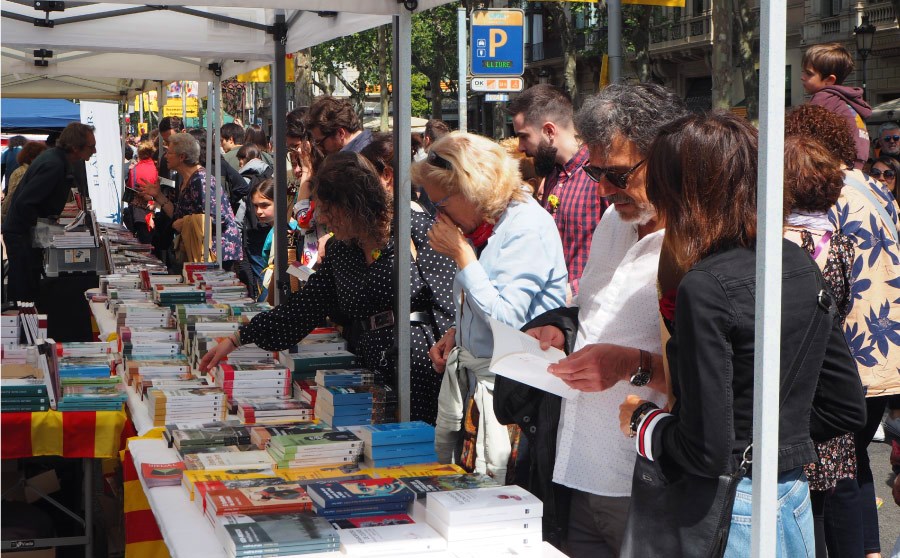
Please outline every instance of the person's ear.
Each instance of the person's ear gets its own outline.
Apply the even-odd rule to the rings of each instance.
[[[387,184],[392,188],[393,188],[394,179],[394,175],[392,167],[386,165],[382,174],[382,178],[385,182]]]
[[[836,84],[837,80],[836,76],[834,74],[830,74],[830,75],[824,77],[823,79],[823,83],[827,86],[832,86]]]
[[[541,130],[542,134],[552,143],[557,136],[558,131],[555,123],[548,121],[542,125]]]

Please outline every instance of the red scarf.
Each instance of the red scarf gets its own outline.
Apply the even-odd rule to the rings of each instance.
[[[472,242],[476,249],[482,248],[487,242],[489,238],[492,234],[494,225],[484,221],[472,232],[464,236]]]
[[[675,308],[677,289],[671,289],[663,293],[659,301],[660,311],[664,318],[672,322],[674,321],[675,313]]]

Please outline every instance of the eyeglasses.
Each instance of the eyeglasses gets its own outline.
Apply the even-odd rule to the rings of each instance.
[[[447,170],[452,170],[452,164],[448,161],[439,155],[433,150],[428,153],[426,161],[433,166]]]
[[[437,212],[442,212],[443,208],[447,205],[448,200],[456,194],[451,194],[446,196],[440,200],[432,204]]]
[[[889,135],[882,137],[883,141],[891,141],[895,142],[900,141],[900,135]]]
[[[321,139],[317,140],[314,138],[312,138],[312,142],[315,147],[321,149],[322,144],[329,138],[333,136],[336,132],[332,132],[323,136]]]
[[[887,179],[891,179],[896,177],[895,171],[888,169],[883,171],[879,169],[874,169],[874,168],[869,171],[869,175],[874,178],[878,178],[883,177]]]
[[[593,166],[586,162],[582,167],[585,172],[590,179],[598,183],[605,177],[615,187],[621,189],[626,189],[628,180],[631,174],[639,168],[646,160],[641,160],[625,172],[618,172],[609,168]]]

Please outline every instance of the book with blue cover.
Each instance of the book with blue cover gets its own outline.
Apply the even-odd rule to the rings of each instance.
[[[323,401],[336,407],[342,405],[350,405],[371,404],[373,399],[371,391],[362,386],[333,386],[327,387],[323,386],[318,390],[317,401]]]
[[[297,554],[337,550],[339,546],[339,536],[327,520],[305,513],[283,513],[255,515],[232,514],[215,517],[216,530],[227,551],[234,556],[247,556],[257,554]]]
[[[354,432],[369,446],[374,446],[394,444],[410,444],[434,441],[434,427],[422,421],[412,421],[408,422],[368,425],[362,427]]]
[[[407,501],[406,502],[390,503],[339,507],[331,508],[322,508],[313,504],[312,509],[316,515],[333,520],[344,519],[354,517],[376,516],[403,513],[407,513],[410,505]]]
[[[366,445],[364,451],[367,458],[374,460],[409,457],[424,456],[429,456],[435,453],[434,441],[409,444],[401,444],[372,446]]]
[[[396,478],[381,478],[379,479],[367,479],[351,481],[327,481],[308,485],[307,490],[310,498],[319,509],[328,509],[344,507],[406,503],[412,502],[415,498],[415,493]]]

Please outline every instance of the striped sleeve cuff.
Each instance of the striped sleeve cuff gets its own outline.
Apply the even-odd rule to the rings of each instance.
[[[645,415],[641,421],[636,431],[636,449],[638,454],[651,461],[654,461],[652,444],[653,438],[653,433],[658,424],[667,417],[671,417],[671,414],[659,409],[655,409]]]

